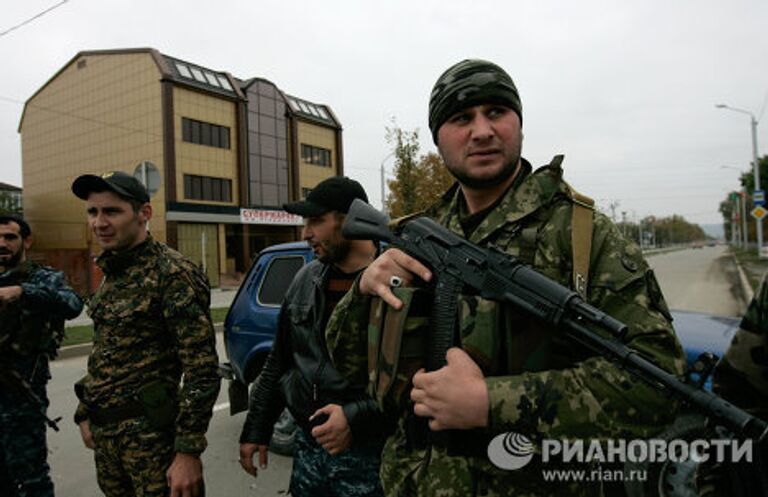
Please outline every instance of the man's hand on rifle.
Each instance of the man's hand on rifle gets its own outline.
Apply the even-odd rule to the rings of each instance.
[[[414,402],[414,413],[419,416],[431,418],[429,422],[430,429],[434,431],[449,429],[469,429],[488,426],[489,400],[487,386],[482,372],[478,366],[466,352],[459,348],[450,348],[446,355],[447,365],[430,373],[421,369],[414,376],[411,398]]]
[[[21,286],[15,285],[17,286],[0,287],[0,307],[3,307],[9,303],[18,300],[22,296],[23,290]]]
[[[393,248],[387,250],[376,259],[364,272],[360,280],[360,293],[377,296],[396,309],[400,309],[402,305],[401,301],[395,297],[391,290],[392,277],[399,278],[403,285],[408,285],[417,277],[429,282],[433,275],[427,268],[417,260],[398,249]]]

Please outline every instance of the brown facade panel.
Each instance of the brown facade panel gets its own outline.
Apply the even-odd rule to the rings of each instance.
[[[337,169],[338,175],[343,176],[344,174],[343,150],[342,145],[342,130],[338,129],[335,134],[336,148],[337,165]]]
[[[175,133],[173,87],[173,83],[169,81],[162,81],[162,88],[163,135],[164,148],[165,178],[166,202],[177,202],[176,187],[176,168],[175,145]]]
[[[167,221],[166,224],[166,244],[172,248],[178,249],[178,223],[174,221]]]

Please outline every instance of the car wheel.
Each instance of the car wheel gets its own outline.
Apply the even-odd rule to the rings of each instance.
[[[699,463],[689,458],[684,461],[679,461],[625,463],[625,475],[645,475],[644,481],[625,481],[625,490],[628,497],[699,497],[694,481]],[[685,414],[678,417],[670,428],[654,438],[667,441],[678,440],[692,441],[698,439],[706,439],[711,438],[711,430],[707,425],[706,418],[697,414]]]
[[[294,441],[296,432],[298,428],[293,418],[288,409],[284,409],[275,425],[272,437],[270,441],[269,449],[274,453],[286,456],[293,456]]]

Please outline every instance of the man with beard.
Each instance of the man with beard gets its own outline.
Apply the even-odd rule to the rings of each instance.
[[[570,340],[557,329],[513,307],[473,295],[460,295],[455,317],[454,346],[446,352],[447,366],[427,373],[412,361],[428,355],[429,328],[430,305],[412,305],[395,337],[387,315],[380,340],[367,343],[376,333],[373,317],[385,301],[388,313],[396,314],[416,300],[426,283],[442,277],[398,249],[389,249],[376,259],[335,309],[325,333],[333,365],[351,381],[379,378],[372,392],[389,414],[399,417],[396,432],[384,443],[381,477],[385,495],[429,496],[498,495],[534,496],[601,495],[601,482],[548,481],[542,470],[559,468],[555,460],[545,463],[537,453],[523,469],[502,469],[512,455],[503,451],[492,458],[490,441],[501,437],[508,452],[506,433],[513,432],[523,448],[537,449],[544,439],[594,439],[647,437],[659,431],[675,415],[669,400],[590,350]],[[548,277],[580,293],[585,300],[628,325],[627,344],[666,370],[681,374],[685,360],[670,323],[671,318],[653,274],[635,244],[625,239],[607,218],[592,209],[592,201],[576,192],[562,180],[562,155],[535,171],[522,156],[522,107],[518,91],[509,75],[497,65],[483,60],[464,60],[447,69],[434,85],[429,104],[429,126],[444,163],[458,181],[424,214],[478,246],[493,248],[515,256]],[[386,369],[368,370],[368,357],[393,357],[400,360],[387,362]],[[380,382],[385,372],[394,382]],[[593,469],[587,464],[572,469]]]
[[[47,462],[46,429],[45,411],[48,405],[46,383],[50,379],[49,360],[55,356],[64,333],[64,320],[76,317],[82,310],[82,302],[66,282],[62,273],[27,260],[27,252],[32,242],[30,226],[18,215],[0,215],[0,364],[0,495],[12,497],[52,497],[54,493]]]
[[[375,404],[365,393],[365,382],[350,385],[329,363],[324,340],[325,325],[335,305],[349,289],[357,276],[376,256],[376,247],[372,241],[346,240],[341,236],[341,227],[353,199],[368,200],[360,183],[344,177],[333,177],[319,183],[308,195],[306,200],[284,205],[284,210],[304,217],[303,239],[309,243],[317,258],[298,272],[287,292],[281,307],[278,328],[272,349],[252,391],[249,410],[240,440],[240,462],[244,470],[256,477],[257,471],[253,459],[257,451],[261,469],[267,467],[267,450],[275,422],[286,404],[299,426],[296,434],[290,492],[294,496],[373,496],[381,494],[378,473],[383,429]]]

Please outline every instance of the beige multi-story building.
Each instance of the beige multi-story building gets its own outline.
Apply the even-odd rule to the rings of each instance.
[[[100,280],[92,258],[100,252],[87,226],[83,203],[70,192],[70,184],[79,174],[120,170],[135,174],[151,189],[154,215],[149,227],[154,237],[169,244],[204,265],[213,286],[219,286],[222,276],[246,271],[255,252],[270,244],[296,239],[301,220],[280,210],[283,203],[294,200],[327,176],[343,174],[341,155],[341,126],[329,107],[286,96],[272,83],[263,79],[240,80],[223,71],[216,71],[145,48],[80,52],[26,102],[20,124],[25,213],[37,236],[35,248],[37,257],[66,271],[76,287],[84,292]]]

